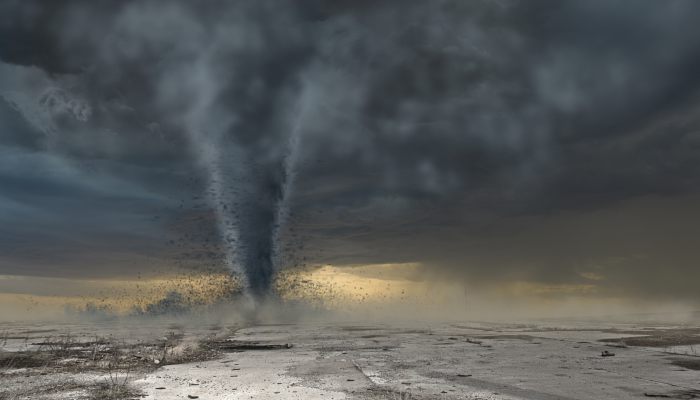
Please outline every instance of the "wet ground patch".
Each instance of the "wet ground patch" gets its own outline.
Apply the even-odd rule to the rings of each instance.
[[[377,327],[357,326],[343,326],[339,328],[344,331],[352,332],[365,331],[371,331],[384,330],[383,328]]]
[[[659,331],[652,334],[645,334],[641,331],[642,335],[629,337],[600,339],[599,341],[605,343],[609,343],[627,346],[652,347],[688,346],[700,345],[700,335],[694,330],[669,330],[667,331]]]
[[[645,392],[644,396],[648,398],[655,398],[678,399],[685,400],[696,399],[700,399],[700,390],[695,390],[691,389],[689,390],[682,390],[667,392],[660,393],[652,392]]]
[[[538,338],[529,335],[513,334],[503,334],[501,335],[472,335],[471,337],[478,339],[504,340],[515,340],[532,341],[538,339]]]
[[[211,341],[206,344],[209,348],[225,352],[237,352],[257,350],[284,350],[292,348],[294,345],[287,343],[264,343],[252,341],[228,340],[221,341]]]
[[[51,355],[41,353],[24,351],[18,352],[0,352],[0,371],[5,371],[14,369],[33,368],[44,367],[51,363]]]
[[[680,367],[692,370],[700,370],[700,358],[694,358],[690,359],[676,359],[672,361],[672,364]]]

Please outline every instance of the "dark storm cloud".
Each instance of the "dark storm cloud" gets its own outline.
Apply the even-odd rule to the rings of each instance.
[[[258,1],[216,2],[9,1],[0,5],[0,91],[6,103],[0,105],[0,150],[9,156],[0,164],[2,240],[3,270],[32,267],[15,245],[18,236],[34,243],[37,257],[68,265],[79,244],[46,245],[53,234],[75,239],[70,226],[83,223],[91,239],[79,252],[93,254],[116,252],[167,259],[174,253],[162,244],[174,236],[185,235],[188,242],[208,240],[211,229],[193,225],[193,213],[215,214],[223,237],[236,230],[240,240],[273,253],[275,245],[284,250],[281,263],[422,261],[436,269],[479,279],[510,278],[575,282],[587,267],[621,259],[608,276],[643,268],[637,280],[621,286],[651,290],[657,269],[675,252],[685,255],[667,288],[683,287],[682,271],[692,270],[692,246],[647,251],[642,263],[634,245],[621,252],[609,251],[576,233],[576,216],[608,209],[628,215],[622,205],[650,195],[668,198],[654,207],[666,207],[698,191],[700,175],[700,120],[697,107],[700,61],[700,5],[695,1]],[[208,258],[220,264],[226,247],[203,244]],[[537,233],[559,218],[564,221],[558,235]],[[274,255],[248,251],[243,256],[249,264]],[[278,202],[289,205],[289,223],[275,213]],[[652,233],[626,236],[630,242],[648,243]],[[150,237],[135,247],[130,233]],[[537,240],[528,241],[514,232],[531,232]],[[682,203],[688,215],[696,215],[692,205]],[[572,251],[570,240],[586,252]],[[198,223],[217,224],[208,216]],[[601,219],[599,229],[610,229]]]

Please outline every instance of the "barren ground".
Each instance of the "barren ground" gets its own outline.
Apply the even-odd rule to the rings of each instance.
[[[221,325],[189,325],[185,323],[132,323],[48,324],[4,323],[0,329],[0,400],[14,399],[283,399],[579,399],[700,398],[700,328],[696,326],[675,326],[655,324],[568,323],[504,324],[464,322],[404,325],[363,324]],[[615,355],[602,357],[604,350]]]

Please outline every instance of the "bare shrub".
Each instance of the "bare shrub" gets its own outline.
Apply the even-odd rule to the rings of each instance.
[[[137,395],[136,391],[129,386],[133,365],[130,354],[124,350],[127,347],[123,345],[115,345],[110,349],[108,362],[106,367],[107,371],[107,377],[99,384],[95,387],[91,394],[92,399],[97,400],[115,400],[131,398]]]

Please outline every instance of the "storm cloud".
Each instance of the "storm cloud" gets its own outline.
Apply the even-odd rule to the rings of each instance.
[[[700,4],[694,0],[498,1],[77,1],[16,1],[0,6],[0,273],[51,276],[112,276],[177,265],[228,267],[243,275],[254,265],[253,286],[266,287],[277,269],[319,263],[422,262],[428,275],[457,277],[471,283],[511,279],[577,284],[592,277],[611,294],[654,294],[698,299],[690,282],[699,280],[695,197],[700,189],[700,116],[697,102],[700,64]]]

